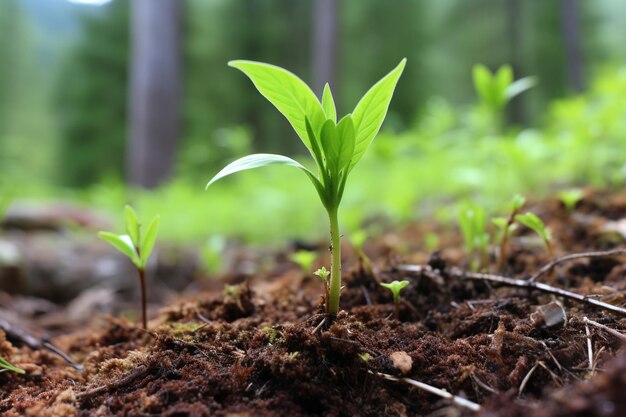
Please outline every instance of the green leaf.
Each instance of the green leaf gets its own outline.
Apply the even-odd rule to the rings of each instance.
[[[473,66],[472,74],[473,78],[474,86],[480,99],[490,105],[492,93],[491,94],[492,75],[490,71],[482,64],[477,64]]]
[[[286,156],[273,154],[253,154],[241,158],[231,163],[225,167],[209,181],[206,187],[207,188],[218,180],[234,173],[260,167],[272,165],[286,165],[298,168],[306,174],[315,187],[324,205],[327,203],[324,194],[324,187],[313,173],[305,167],[296,161]]]
[[[340,144],[337,129],[334,121],[330,120],[326,120],[321,129],[321,144],[326,158],[327,166],[335,176],[338,171],[337,164],[339,153],[339,146]]]
[[[524,214],[519,214],[515,216],[515,220],[521,224],[531,229],[541,236],[544,241],[548,241],[551,240],[551,236],[549,232],[546,228],[542,220],[532,212],[528,212]]]
[[[146,264],[155,244],[160,220],[160,216],[156,216],[152,221],[148,227],[143,237],[140,248],[141,254],[141,267],[145,268]]]
[[[388,289],[392,292],[394,300],[395,303],[399,302],[400,298],[400,293],[402,289],[409,285],[409,281],[406,280],[400,281],[395,280],[390,283],[380,283],[380,285]]]
[[[348,167],[354,155],[356,143],[356,133],[352,117],[350,115],[346,115],[341,120],[337,126],[336,130],[337,130],[339,140],[338,151],[338,159],[337,161],[338,171],[342,170],[347,167]]]
[[[326,116],[326,118],[331,120],[336,123],[337,119],[336,109],[333,97],[328,83],[326,83],[323,91],[322,100],[322,107]]]
[[[135,212],[131,206],[127,205],[125,207],[125,226],[126,232],[129,236],[134,246],[138,248],[140,241],[140,230],[138,221],[137,216]]]
[[[393,70],[374,85],[363,97],[357,105],[352,115],[355,131],[355,150],[349,168],[352,169],[359,161],[378,132],[385,118],[394,90],[406,64],[406,57]]]
[[[509,101],[513,98],[538,84],[538,81],[536,77],[526,77],[515,81],[508,85],[505,90],[505,96],[507,101]]]
[[[265,63],[243,60],[229,61],[228,65],[238,69],[248,76],[261,94],[267,99],[285,116],[308,149],[312,152],[311,144],[306,129],[305,116],[308,117],[315,133],[319,132],[326,118],[325,112],[316,96],[302,80],[292,73],[282,68]]]
[[[116,235],[112,233],[106,232],[99,232],[98,235],[100,238],[106,241],[112,246],[127,256],[135,265],[140,266],[141,262],[136,252],[131,239],[128,235]]]
[[[515,211],[519,210],[525,203],[525,199],[522,195],[518,194],[515,194],[512,199],[512,210]]]
[[[0,357],[0,373],[4,370],[11,371],[20,374],[25,374],[25,372],[23,369],[16,366],[12,364],[2,357]]]

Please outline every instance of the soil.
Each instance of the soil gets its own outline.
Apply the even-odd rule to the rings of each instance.
[[[626,416],[626,349],[619,337],[595,326],[586,327],[584,317],[626,334],[626,317],[594,306],[523,288],[497,287],[482,281],[400,272],[400,264],[427,264],[441,271],[452,265],[465,269],[469,267],[458,231],[424,222],[370,241],[364,251],[370,255],[376,274],[371,274],[346,243],[341,313],[331,317],[324,313],[321,283],[286,261],[278,262],[271,273],[254,276],[226,276],[227,290],[206,288],[162,308],[149,322],[149,332],[122,318],[103,316],[50,340],[83,367],[79,371],[47,349],[29,347],[16,329],[7,329],[9,342],[0,331],[0,354],[27,370],[26,374],[0,373],[0,412],[5,416],[414,416]],[[626,194],[588,191],[573,213],[568,213],[558,201],[550,200],[526,207],[544,219],[551,230],[557,255],[616,248],[625,242],[620,220],[626,215]],[[562,264],[541,278],[543,282],[623,307],[626,294],[626,256],[583,258]],[[518,229],[512,237],[504,271],[494,271],[497,253],[492,253],[488,270],[505,276],[526,279],[550,259],[529,230]],[[390,381],[383,374],[420,381],[482,405],[477,412],[411,386],[406,380]],[[396,318],[390,292],[378,284],[396,279],[409,279]],[[423,246],[425,234],[437,232],[441,250],[432,255]],[[592,359],[590,364],[587,328],[590,334]],[[328,262],[325,254],[317,263]]]

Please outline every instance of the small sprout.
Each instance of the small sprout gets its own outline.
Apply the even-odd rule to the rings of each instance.
[[[366,353],[362,353],[358,354],[359,358],[364,362],[367,363],[371,360],[371,356],[369,353],[365,352]]]
[[[268,338],[268,342],[271,344],[276,343],[274,342],[278,339],[279,335],[278,331],[269,325],[266,325],[261,328],[261,330]]]
[[[316,252],[305,250],[299,250],[294,253],[290,254],[289,259],[292,262],[296,263],[301,269],[305,274],[309,274],[311,272],[313,264],[318,256]]]
[[[145,233],[142,234],[141,225],[138,221],[136,213],[128,204],[125,208],[125,228],[126,234],[120,235],[102,231],[98,233],[98,236],[127,256],[133,262],[137,269],[139,274],[141,288],[142,310],[142,320],[143,328],[147,330],[147,318],[146,312],[147,308],[145,270],[149,257],[154,247],[158,230],[159,222],[159,215],[155,216],[149,225]]]
[[[323,282],[325,285],[328,281],[328,280],[330,273],[323,265],[322,267],[315,271],[314,274],[315,275],[319,277]]]
[[[9,371],[14,372],[20,374],[25,374],[25,370],[12,364],[2,357],[0,355],[0,373]]]
[[[286,354],[286,359],[288,362],[292,362],[296,360],[300,353],[301,352],[296,351],[294,352],[290,352]]]
[[[362,229],[359,229],[351,234],[350,240],[354,248],[358,255],[359,261],[360,270],[364,272],[378,281],[373,269],[372,263],[369,257],[364,253],[363,246],[368,237],[367,232]]]
[[[327,312],[333,314],[338,312],[341,289],[341,250],[338,212],[349,174],[361,159],[381,127],[398,81],[405,67],[407,59],[403,59],[394,69],[368,90],[351,113],[337,121],[336,107],[329,86],[324,87],[321,102],[306,84],[294,74],[280,67],[259,62],[240,60],[228,62],[230,66],[241,70],[253,83],[260,93],[272,103],[288,120],[314,159],[317,172],[313,172],[298,162],[286,156],[273,154],[255,154],[246,156],[227,165],[210,180],[207,187],[224,177],[242,171],[270,165],[285,165],[297,168],[305,174],[313,185],[328,215],[331,241],[331,270],[328,295],[326,304]]]
[[[558,198],[563,204],[567,212],[571,214],[574,210],[579,201],[583,198],[584,195],[581,189],[570,189],[568,190],[564,190],[558,193]]]
[[[408,285],[409,285],[409,281],[406,280],[400,281],[395,280],[390,283],[380,283],[380,285],[388,289],[392,292],[393,296],[394,304],[394,316],[399,319],[400,291]]]
[[[506,261],[506,255],[508,247],[508,241],[509,235],[516,229],[515,218],[521,208],[525,203],[525,198],[518,194],[513,196],[511,204],[511,211],[508,218],[496,218],[491,221],[499,228],[501,234],[498,263],[498,270],[502,270]]]
[[[554,254],[551,242],[552,239],[550,231],[546,228],[542,220],[537,216],[534,213],[528,212],[524,214],[519,214],[515,216],[515,220],[521,224],[533,230],[542,238],[550,256],[550,257],[554,258]]]
[[[471,260],[471,268],[477,271],[488,264],[488,252],[489,236],[486,231],[485,220],[485,212],[483,208],[475,205],[467,205],[460,210],[459,215],[459,223],[464,239],[466,251]]]

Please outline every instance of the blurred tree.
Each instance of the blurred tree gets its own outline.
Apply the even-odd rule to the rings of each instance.
[[[100,7],[99,14],[81,15],[82,34],[65,59],[58,83],[56,97],[58,117],[61,128],[61,144],[59,152],[59,178],[62,183],[70,185],[88,185],[98,181],[107,176],[121,177],[124,165],[124,147],[127,134],[127,113],[126,98],[129,44],[129,2],[116,0]]]
[[[313,72],[313,89],[320,98],[322,95],[324,85],[328,82],[331,86],[335,95],[337,95],[339,87],[336,82],[337,65],[338,31],[338,5],[337,0],[315,0],[313,8],[312,58]]]
[[[182,4],[179,0],[133,0],[132,5],[132,46],[130,60],[130,139],[127,154],[127,170],[130,183],[149,188],[155,187],[171,176],[179,139],[179,128],[181,81],[181,41],[180,24]]]

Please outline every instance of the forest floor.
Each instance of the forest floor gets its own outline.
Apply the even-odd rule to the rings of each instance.
[[[626,358],[626,315],[609,307],[626,303],[626,253],[594,254],[559,263],[533,281],[590,297],[582,301],[547,292],[543,286],[501,285],[488,277],[525,280],[551,261],[531,232],[521,228],[512,235],[505,266],[497,272],[495,252],[484,277],[469,272],[458,231],[423,222],[371,240],[366,248],[376,272],[370,273],[346,246],[341,312],[334,317],[324,314],[321,282],[315,277],[305,275],[288,262],[278,263],[271,273],[251,277],[225,276],[226,289],[206,289],[162,308],[149,322],[149,332],[122,318],[100,317],[50,341],[82,366],[78,370],[48,349],[33,349],[20,329],[3,324],[9,341],[0,336],[0,354],[26,370],[26,374],[0,373],[0,413],[6,417],[21,416],[399,416],[626,416]],[[527,206],[544,220],[553,233],[556,256],[624,247],[626,228],[626,194],[589,191],[573,213],[568,213],[556,199]],[[410,280],[395,318],[390,292],[378,284],[396,279]],[[441,250],[433,255],[423,248],[424,235],[437,232]],[[415,380],[443,390],[458,397],[446,399],[415,386]]]

